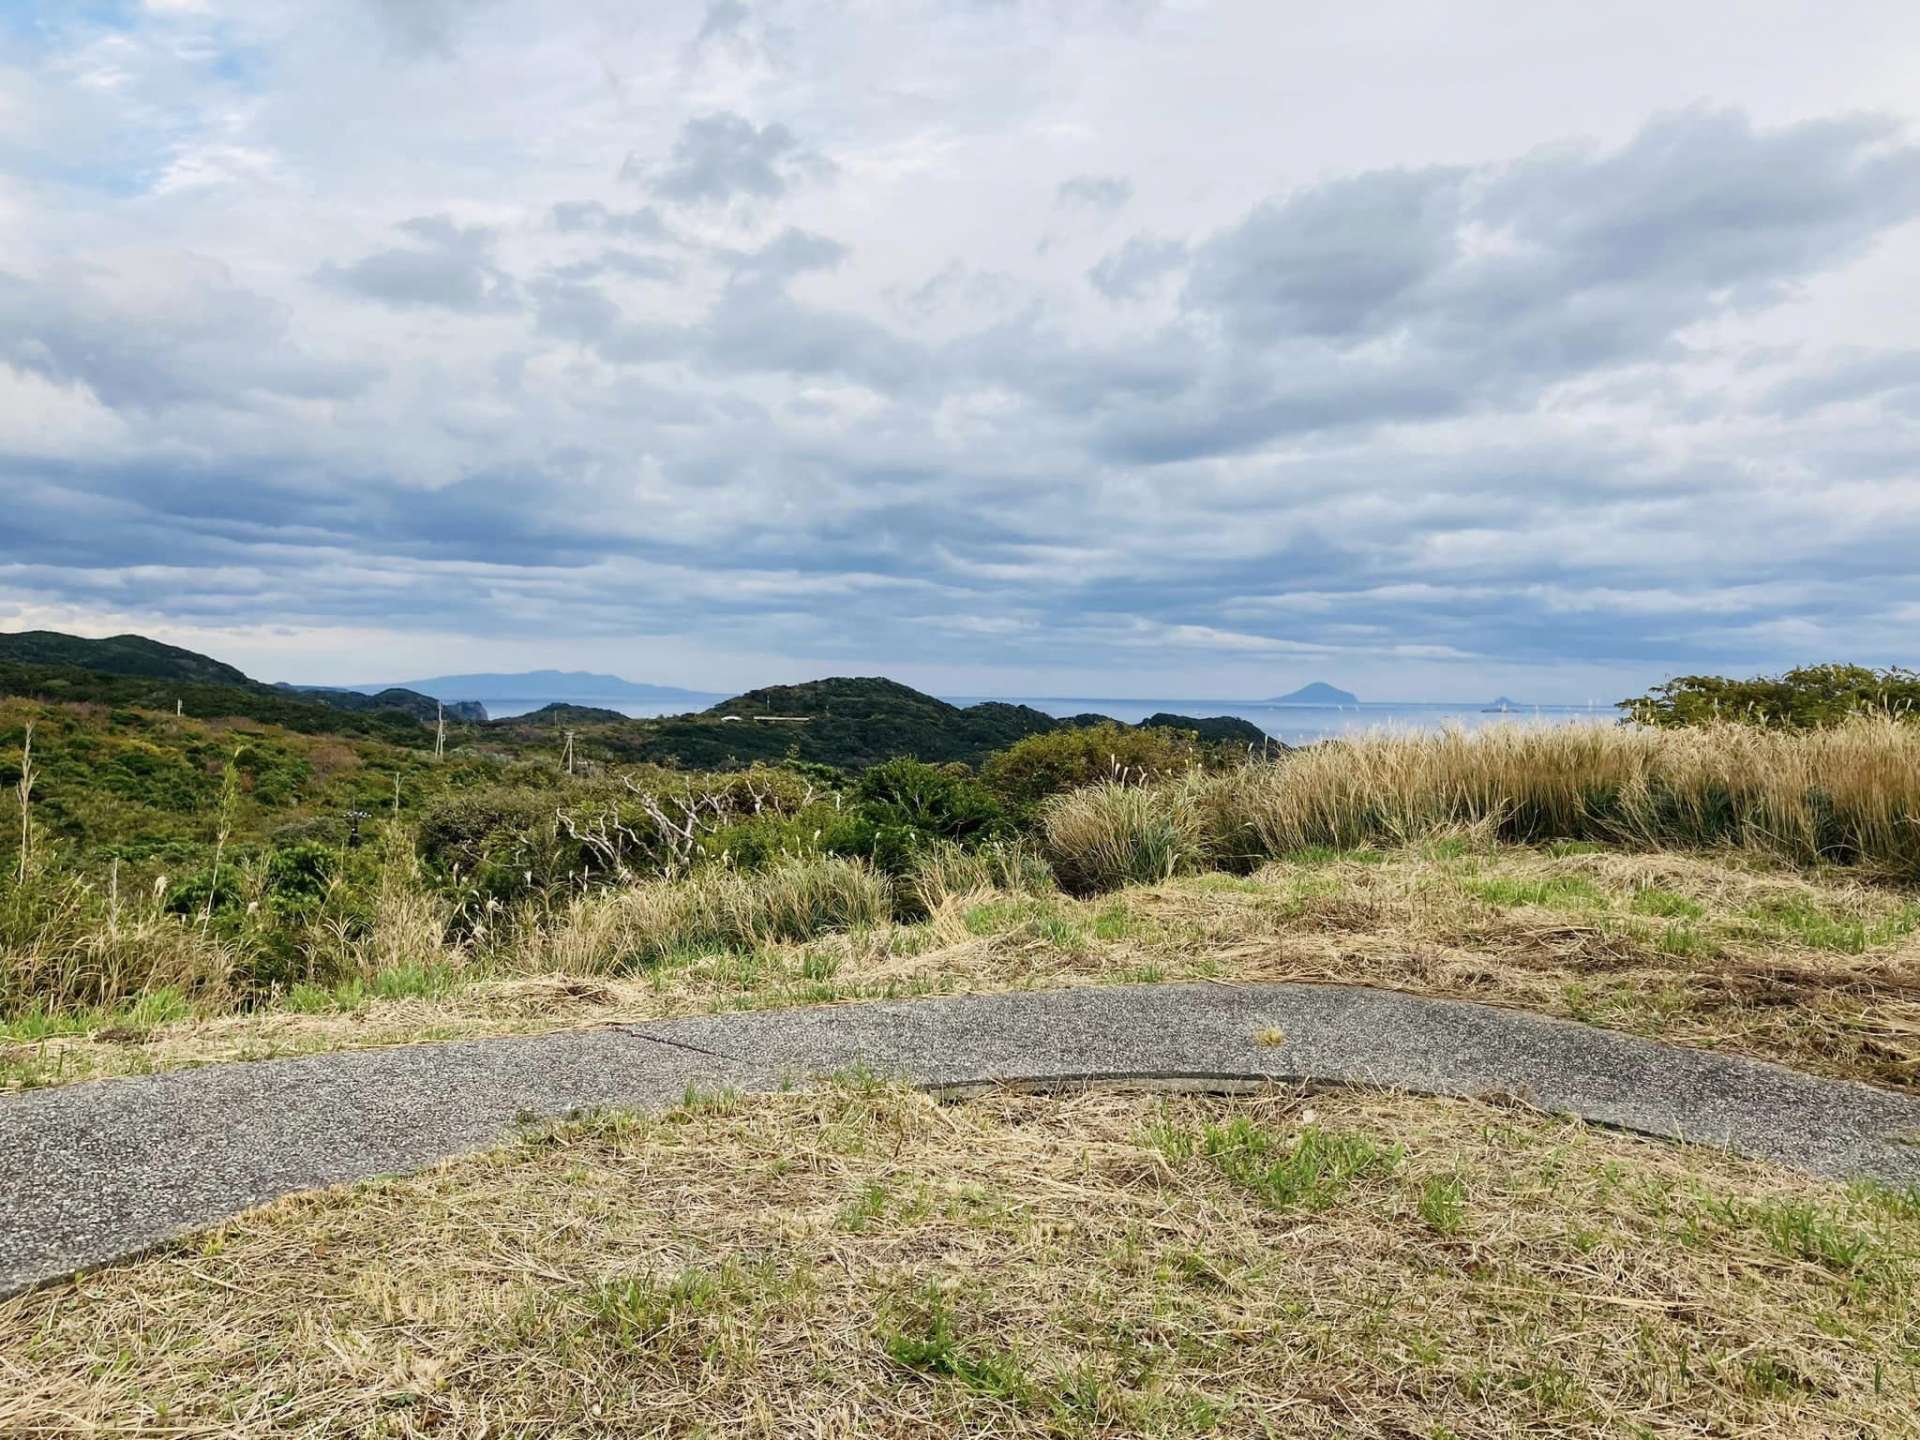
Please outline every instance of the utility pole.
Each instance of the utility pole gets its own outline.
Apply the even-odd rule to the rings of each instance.
[[[436,761],[443,760],[446,730],[444,718],[444,702],[437,702],[436,738],[435,755]]]
[[[575,732],[570,729],[564,732],[565,742],[565,763],[567,772],[571,777],[575,772]]]

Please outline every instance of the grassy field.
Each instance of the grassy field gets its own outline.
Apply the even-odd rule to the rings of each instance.
[[[1834,1185],[1513,1109],[1361,1092],[1210,1099],[1093,1093],[1066,1099],[1003,1096],[946,1104],[851,1077],[819,1091],[752,1102],[700,1096],[663,1117],[601,1116],[531,1131],[508,1147],[421,1175],[280,1202],[163,1253],[0,1304],[0,1432],[19,1437],[88,1434],[1260,1436],[1447,1437],[1920,1435],[1920,1319],[1912,1281],[1920,1256],[1920,1193]]]
[[[1582,841],[1530,846],[1445,838],[1396,849],[1306,850],[1245,875],[1208,871],[1081,898],[1051,888],[1042,869],[953,864],[922,876],[927,919],[895,923],[858,872],[843,905],[862,907],[862,923],[816,935],[806,890],[771,920],[734,909],[730,934],[697,913],[696,944],[658,943],[692,897],[728,898],[678,882],[585,898],[537,944],[483,961],[430,934],[439,957],[375,970],[373,982],[301,990],[274,1009],[207,1016],[163,992],[107,1014],[17,1019],[0,1025],[0,1084],[17,1087],[210,1061],[602,1023],[719,1010],[1082,984],[1198,980],[1276,980],[1366,984],[1534,1010],[1903,1089],[1920,1085],[1920,893],[1846,870],[1793,868],[1749,854],[1628,853]],[[629,965],[637,946],[651,946],[645,965]]]
[[[1369,737],[1242,764],[1161,731],[1079,730],[1036,736],[994,757],[980,773],[897,761],[853,779],[792,767],[711,775],[647,768],[623,777],[573,777],[552,765],[467,755],[439,764],[385,746],[76,706],[37,718],[16,701],[0,713],[19,743],[11,849],[0,872],[0,1087],[16,1088],[175,1065],[705,1011],[1084,983],[1227,979],[1369,984],[1522,1007],[1904,1089],[1920,1082],[1920,725],[1870,718],[1825,731],[1498,728],[1470,735]],[[339,809],[365,808],[366,845],[345,845]]]
[[[1317,1435],[1433,1440],[1516,1435],[1920,1435],[1919,1193],[1832,1185],[1509,1107],[1382,1095],[931,1099],[851,1077],[804,1096],[694,1098],[669,1116],[577,1119],[421,1176],[281,1202],[167,1252],[0,1304],[0,1434]],[[1363,739],[1246,763],[1163,732],[1055,732],[965,769],[895,762],[853,778],[807,767],[571,777],[549,757],[453,756],[163,715],[0,704],[1,777],[18,796],[0,852],[0,1090],[223,1061],[758,1008],[1087,984],[1246,981],[1371,985],[1531,1010],[1906,1091],[1920,1087],[1920,725],[1866,719],[1826,731],[1576,729]],[[360,809],[366,844],[348,845],[342,815]]]

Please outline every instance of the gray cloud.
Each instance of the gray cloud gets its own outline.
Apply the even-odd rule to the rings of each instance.
[[[775,122],[759,127],[737,114],[721,112],[688,120],[674,144],[669,162],[650,180],[653,192],[671,201],[689,204],[724,202],[742,196],[765,201],[781,198],[792,184],[829,178],[835,169],[827,158],[804,148],[786,126]]]
[[[681,272],[680,263],[664,257],[617,249],[603,249],[593,257],[556,266],[552,273],[556,278],[572,281],[586,280],[609,274],[619,275],[630,279],[667,281],[677,278]]]
[[[1088,279],[1099,292],[1111,300],[1124,301],[1139,299],[1161,278],[1181,267],[1187,259],[1188,252],[1184,241],[1134,235],[1119,249],[1106,255],[1089,270]]]
[[[696,47],[712,42],[736,37],[749,18],[750,13],[746,5],[739,0],[710,0],[695,39]]]
[[[472,313],[511,307],[516,303],[513,281],[492,263],[493,232],[485,227],[459,227],[444,215],[414,218],[398,227],[421,243],[373,253],[347,266],[324,265],[315,278],[331,288],[396,307],[433,307]]]
[[[1086,174],[1069,178],[1057,187],[1056,198],[1059,204],[1109,212],[1120,210],[1131,200],[1134,190],[1132,182],[1124,176]]]
[[[404,53],[448,57],[453,55],[459,30],[469,15],[492,4],[495,0],[365,0],[366,5],[381,24],[396,47]]]
[[[651,206],[617,212],[596,201],[561,202],[552,207],[551,215],[555,227],[564,233],[594,232],[667,242],[673,238],[658,211]]]
[[[283,306],[239,285],[225,266],[198,256],[161,252],[125,268],[64,263],[33,279],[0,271],[0,360],[57,382],[82,384],[109,407],[143,410],[191,403],[244,404],[247,396],[261,393],[298,398],[341,398],[365,388],[377,373],[370,362],[329,360],[309,353],[289,332],[288,312]]]
[[[1757,113],[1677,109],[1652,118],[1596,65],[1580,100],[1529,102],[1497,72],[1498,126],[1457,98],[1490,81],[1466,49],[1433,58],[1447,100],[1380,87],[1379,115],[1310,134],[1273,110],[1282,90],[1307,114],[1342,102],[1272,31],[1271,7],[1224,4],[1199,28],[1151,7],[901,4],[847,28],[811,0],[783,0],[776,38],[761,11],[675,0],[642,28],[560,0],[548,8],[419,6],[412,66],[367,56],[367,28],[331,27],[300,6],[100,18],[101,51],[36,30],[28,122],[0,139],[30,201],[9,209],[0,302],[0,623],[157,629],[281,676],[364,679],[368,654],[470,648],[725,686],[857,665],[956,690],[1069,685],[1266,694],[1317,672],[1367,691],[1614,698],[1662,670],[1900,657],[1920,621],[1920,481],[1912,462],[1920,376],[1894,297],[1915,286],[1916,146],[1895,119],[1803,117],[1879,101],[1820,89],[1813,57],[1794,56],[1796,111],[1735,81],[1710,45],[1646,95],[1746,94]],[[1102,83],[1062,89],[1048,58],[1085,39]],[[626,153],[651,205],[607,188]],[[808,185],[828,167],[799,138],[832,137],[836,184]],[[1221,55],[1271,54],[1257,85]],[[1565,115],[1610,139],[1569,144]],[[1155,115],[1116,101],[1154,85]],[[130,160],[110,140],[149,136]]]
[[[1462,191],[1470,176],[1461,169],[1384,171],[1331,182],[1261,206],[1236,227],[1208,241],[1196,254],[1186,296],[1192,308],[1213,312],[1240,338],[1257,342],[1301,335],[1330,338],[1366,336],[1405,318],[1417,291],[1459,258]]]
[[[1799,417],[1829,405],[1870,401],[1890,396],[1913,397],[1920,392],[1920,350],[1903,349],[1845,355],[1836,359],[1827,369],[1815,373],[1798,375],[1773,385],[1762,398],[1762,407],[1784,416]]]

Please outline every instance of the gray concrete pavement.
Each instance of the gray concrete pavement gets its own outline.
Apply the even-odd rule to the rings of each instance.
[[[1170,985],[1093,988],[722,1015],[603,1029],[235,1064],[0,1096],[0,1296],[78,1269],[115,1260],[284,1194],[419,1167],[507,1136],[518,1121],[598,1106],[654,1107],[678,1100],[690,1086],[765,1091],[858,1064],[929,1087],[987,1081],[1072,1082],[1125,1078],[1375,1084],[1440,1095],[1510,1094],[1599,1123],[1712,1145],[1826,1175],[1920,1182],[1920,1100],[1762,1063],[1476,1005],[1362,989],[1289,985]],[[1285,1042],[1262,1045],[1256,1037],[1276,1026]]]

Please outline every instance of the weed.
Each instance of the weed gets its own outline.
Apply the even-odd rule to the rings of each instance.
[[[1240,1116],[1225,1126],[1206,1126],[1196,1148],[1227,1179],[1253,1192],[1272,1208],[1327,1209],[1347,1186],[1362,1177],[1389,1172],[1399,1164],[1402,1152],[1399,1146],[1386,1146],[1359,1132],[1330,1132],[1310,1123],[1291,1137],[1281,1138]]]
[[[948,1299],[942,1290],[930,1286],[904,1320],[882,1333],[882,1346],[889,1359],[908,1369],[951,1378],[990,1398],[1019,1402],[1030,1396],[1032,1384],[1012,1354],[977,1343],[963,1343],[955,1331]]]
[[[1672,891],[1650,886],[1635,890],[1629,906],[1635,914],[1671,919],[1694,921],[1705,917],[1705,907],[1696,901]]]
[[[1423,1182],[1417,1206],[1419,1214],[1424,1222],[1438,1234],[1449,1237],[1457,1235],[1466,1227],[1466,1185],[1457,1175],[1430,1176]]]

